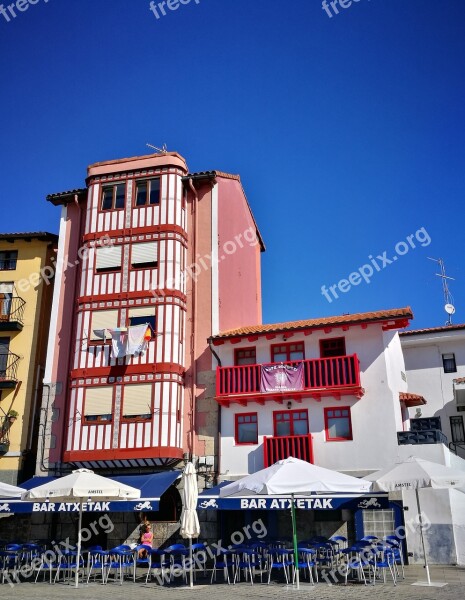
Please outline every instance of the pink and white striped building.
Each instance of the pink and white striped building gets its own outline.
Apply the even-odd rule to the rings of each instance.
[[[190,174],[184,158],[174,152],[96,163],[88,168],[86,188],[50,195],[47,199],[62,210],[42,413],[43,438],[39,444],[37,474],[56,472],[64,465],[111,469],[171,466],[187,456],[205,456],[212,465],[217,455],[218,410],[214,397],[214,371],[207,339],[223,330],[261,321],[260,253],[264,248],[238,176],[212,171]],[[115,359],[108,330],[121,329],[147,322],[153,331],[144,354]]]

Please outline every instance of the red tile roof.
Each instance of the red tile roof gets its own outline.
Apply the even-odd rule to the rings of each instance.
[[[283,332],[291,330],[320,329],[331,326],[340,326],[354,324],[360,324],[376,322],[395,321],[401,320],[405,321],[414,317],[410,306],[405,308],[382,310],[371,312],[325,317],[313,319],[270,324],[260,325],[252,325],[222,332],[212,337],[212,339],[231,338],[248,335],[272,333],[277,332]]]
[[[400,392],[399,395],[400,401],[405,403],[406,407],[411,407],[423,405],[427,403],[424,397],[420,395],[411,393],[404,392]]]
[[[465,329],[465,324],[459,324],[455,325],[443,326],[437,327],[404,331],[399,334],[402,336],[409,336],[426,334],[431,333],[461,330]]]
[[[58,239],[58,235],[52,233],[46,232],[15,232],[11,233],[0,233],[0,241],[7,240],[11,241],[16,240],[23,240],[40,239],[46,241],[56,242]]]

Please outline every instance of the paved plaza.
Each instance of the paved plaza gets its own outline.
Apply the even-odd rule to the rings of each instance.
[[[318,598],[318,600],[348,600],[380,598],[418,600],[462,600],[465,595],[465,568],[447,567],[431,567],[431,579],[436,582],[448,582],[444,588],[411,586],[411,583],[425,578],[424,568],[414,566],[407,567],[405,580],[400,580],[395,588],[390,582],[366,586],[351,582],[347,587],[341,584],[330,586],[322,581],[313,587],[306,582],[302,583],[299,591],[277,583],[268,585],[257,582],[252,586],[244,582],[234,585],[220,583],[211,585],[199,581],[193,589],[166,586],[162,587],[154,583],[147,585],[125,581],[122,585],[110,583],[105,586],[98,583],[91,583],[77,589],[61,583],[53,585],[40,581],[36,584],[28,583],[21,583],[12,587],[6,584],[0,586],[0,598],[19,600],[41,599],[46,600],[76,598],[80,600],[96,600],[100,599],[125,600],[133,598],[139,600],[152,599],[157,596],[164,600],[184,600],[192,597],[196,600],[210,600],[218,598],[222,600],[232,600],[262,598],[266,599],[298,596],[305,598]]]

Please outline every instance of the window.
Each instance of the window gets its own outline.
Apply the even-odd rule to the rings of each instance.
[[[236,444],[258,444],[258,426],[257,413],[247,413],[245,414],[235,414],[235,440]]]
[[[121,269],[122,254],[122,246],[108,246],[110,247],[96,248],[96,262],[95,267],[97,273],[102,272],[115,271]]]
[[[159,204],[160,200],[160,181],[159,177],[154,179],[140,180],[136,182],[136,197],[135,204],[137,207],[142,206]]]
[[[287,362],[303,360],[305,356],[304,355],[304,342],[295,343],[276,345],[272,345],[271,350],[272,362]]]
[[[325,408],[325,419],[326,441],[343,441],[352,440],[352,432],[350,411],[350,407],[342,407],[338,408]]]
[[[125,205],[125,201],[126,183],[119,183],[111,186],[106,186],[102,188],[102,197],[101,210],[103,211],[117,209],[123,209]]]
[[[345,338],[334,338],[330,339],[320,340],[320,354],[321,358],[325,358],[342,356],[346,356]]]
[[[250,348],[236,349],[235,352],[235,366],[251,365],[256,364],[256,350],[255,346]]]
[[[113,387],[105,387],[87,388],[85,392],[84,415],[85,422],[112,422],[112,411]]]
[[[0,378],[5,378],[8,365],[9,346],[10,342],[10,338],[6,337],[0,337]]]
[[[131,264],[132,268],[140,269],[143,268],[156,268],[158,264],[158,242],[147,242],[145,243],[141,243],[133,244],[131,250]]]
[[[92,313],[91,318],[91,324],[90,341],[102,341],[111,339],[111,337],[107,330],[116,328],[118,325],[118,310],[99,310]]]
[[[128,385],[124,387],[124,391],[122,415],[123,419],[144,420],[149,420],[152,416],[152,384],[142,384],[140,385]]]
[[[155,307],[139,307],[137,308],[130,308],[128,317],[129,319],[129,326],[134,326],[138,325],[147,324],[151,327],[153,333],[156,329],[156,324]]]
[[[451,416],[450,419],[451,434],[453,443],[461,444],[465,444],[465,430],[464,425],[463,416]]]
[[[300,435],[306,435],[309,433],[308,424],[308,410],[288,410],[286,411],[277,411],[273,413],[274,423],[274,436],[278,437]]]
[[[8,321],[10,316],[11,306],[13,294],[13,283],[0,283],[0,321]]]
[[[11,251],[0,251],[0,270],[15,270],[17,263],[18,251],[15,250]]]
[[[443,363],[444,373],[453,373],[457,372],[455,356],[455,354],[451,353],[449,354],[443,354],[442,357]]]

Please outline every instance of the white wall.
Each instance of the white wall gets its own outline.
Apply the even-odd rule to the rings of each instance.
[[[370,325],[366,330],[356,326],[345,332],[336,328],[329,334],[319,331],[306,337],[302,334],[295,334],[288,342],[305,341],[305,358],[320,358],[319,339],[345,337],[347,355],[358,353],[360,361],[362,385],[365,389],[365,395],[360,399],[346,395],[339,400],[328,396],[320,401],[305,397],[301,404],[292,400],[292,409],[308,409],[309,428],[313,438],[314,464],[356,475],[379,469],[393,461],[398,451],[396,432],[402,430],[402,423],[399,396],[399,391],[405,390],[405,383],[400,376],[403,365],[397,333],[384,336],[380,325]],[[286,410],[286,402],[282,405],[272,401],[266,401],[264,407],[253,401],[246,406],[235,404],[222,408],[221,439],[221,477],[225,479],[241,476],[263,468],[263,436],[273,436],[273,411]],[[353,441],[328,442],[325,438],[324,407],[351,406]],[[234,437],[235,413],[257,412],[259,443],[254,446],[235,445]],[[255,343],[242,342],[233,346],[228,342],[217,349],[224,367],[234,365],[234,349],[256,345],[258,363],[271,362],[270,345],[276,343],[284,343],[281,335],[270,341],[261,338]]]
[[[427,404],[421,407],[422,417],[441,416],[442,430],[447,437],[448,441],[452,441],[449,416],[459,416],[464,414],[457,412],[453,391],[453,380],[465,376],[465,332],[458,330],[401,337],[401,341],[404,354],[409,388],[410,392],[419,394],[425,397]],[[457,373],[444,373],[441,354],[455,353],[457,368]],[[410,413],[411,418],[415,415],[416,410],[411,408]]]

